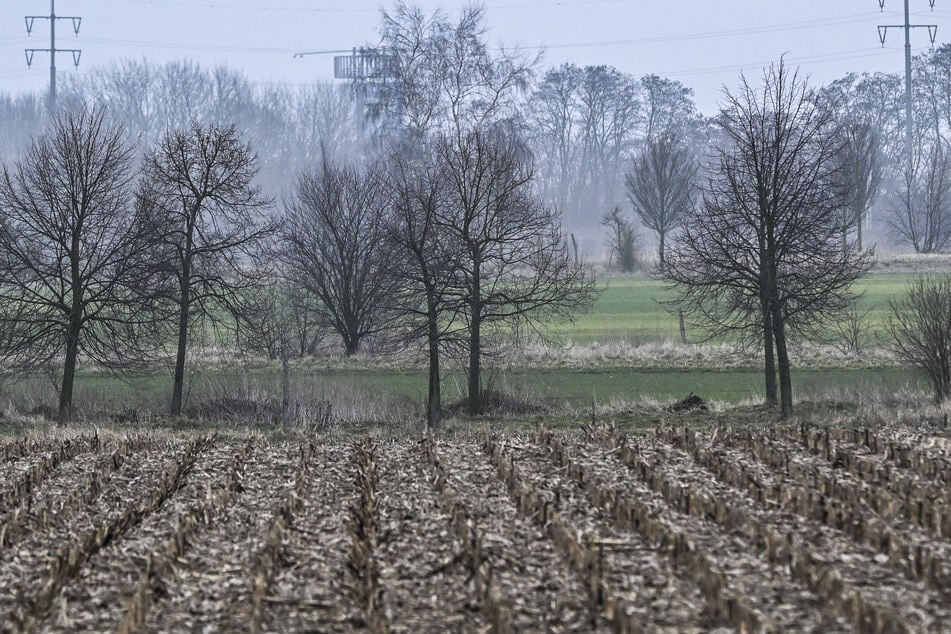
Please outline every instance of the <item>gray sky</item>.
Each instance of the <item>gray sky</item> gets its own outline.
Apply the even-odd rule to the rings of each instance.
[[[764,64],[784,55],[820,84],[852,71],[902,71],[902,32],[890,30],[884,50],[879,43],[876,25],[902,22],[902,0],[887,0],[883,14],[875,0],[486,0],[490,42],[530,49],[547,48],[541,67],[572,61],[581,64],[608,64],[636,75],[654,73],[680,80],[694,89],[698,105],[706,114],[714,113],[722,85],[734,86],[741,70],[756,75]],[[61,73],[91,73],[115,59],[133,57],[159,62],[190,57],[210,66],[222,63],[245,72],[254,82],[300,84],[332,77],[332,54],[292,59],[294,51],[340,49],[378,41],[379,10],[393,5],[379,0],[56,0],[56,14],[83,16],[79,37],[74,37],[70,22],[58,21],[58,47],[84,49],[78,72],[68,54],[57,57]],[[47,88],[49,56],[38,52],[31,70],[26,67],[23,49],[49,47],[48,20],[36,20],[32,37],[26,38],[24,14],[49,14],[50,0],[5,0],[0,7],[0,89],[13,92]],[[939,24],[938,43],[951,40],[951,0],[936,0],[935,11],[929,11],[928,0],[911,0],[913,22]],[[417,4],[430,11],[440,6],[452,14],[465,4],[456,0],[420,0]],[[930,45],[926,31],[913,32],[913,49],[920,52]]]

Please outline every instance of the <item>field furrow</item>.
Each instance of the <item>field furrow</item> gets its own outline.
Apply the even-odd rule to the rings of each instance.
[[[0,596],[0,608],[9,615],[5,623],[18,630],[32,629],[45,620],[63,588],[74,580],[89,560],[106,546],[120,540],[163,506],[181,487],[187,474],[207,444],[203,438],[188,444],[169,458],[166,452],[153,454],[150,460],[137,461],[135,470],[121,478],[115,478],[107,495],[99,496],[87,515],[75,523],[34,534],[23,540],[13,552],[7,568],[12,574],[8,584],[4,578],[4,591]]]
[[[256,448],[246,460],[240,494],[181,556],[176,557],[169,575],[163,577],[165,584],[154,599],[139,631],[249,631],[253,618],[253,599],[257,557],[267,543],[269,530],[276,515],[295,486],[295,476],[300,463],[297,446],[279,445]]]
[[[871,456],[879,456],[895,468],[909,471],[921,477],[945,486],[951,485],[951,441],[945,437],[913,433],[876,431],[868,429],[811,429],[805,428],[797,431],[787,429],[776,432],[777,438],[799,443],[808,449],[831,460],[835,460],[833,445],[837,443],[861,447]]]
[[[702,468],[690,458],[655,439],[625,438],[602,430],[598,433],[600,446],[612,452],[612,458],[621,461],[635,477],[683,513],[715,521],[722,529],[740,534],[751,544],[755,544],[774,563],[789,569],[793,577],[806,585],[830,608],[852,621],[854,627],[864,632],[939,631],[951,616],[951,608],[943,596],[922,583],[904,579],[883,561],[881,554],[851,540],[839,531],[779,510],[718,481],[713,473]]]
[[[741,631],[802,632],[849,632],[848,623],[825,608],[818,596],[802,583],[790,579],[781,568],[751,552],[751,544],[734,536],[724,535],[721,527],[705,518],[690,515],[672,507],[661,495],[629,477],[622,465],[604,455],[602,450],[542,431],[536,434],[536,441],[551,463],[586,492],[590,501],[604,510],[616,525],[637,532],[652,543],[674,565],[676,574],[696,585],[709,606],[708,610],[718,621],[732,625]]]
[[[377,523],[379,534],[377,555],[379,582],[382,592],[382,607],[392,632],[483,632],[486,624],[481,614],[480,600],[474,577],[466,567],[463,550],[451,533],[449,518],[440,510],[438,496],[424,470],[423,457],[417,448],[405,443],[389,442],[378,446],[379,494]]]
[[[662,436],[670,446],[691,456],[696,463],[711,472],[722,482],[743,491],[762,502],[774,504],[786,511],[834,528],[877,551],[898,570],[912,579],[924,581],[951,599],[951,543],[939,541],[909,522],[885,521],[878,510],[888,508],[889,494],[850,477],[847,473],[832,473],[829,467],[802,463],[812,457],[799,457],[786,463],[786,469],[773,469],[753,459],[743,450],[731,449],[709,444],[697,434],[669,431]],[[664,454],[663,460],[676,458],[662,444],[655,448]]]
[[[0,489],[0,514],[7,513],[20,506],[30,507],[34,499],[34,491],[42,485],[45,480],[59,472],[64,466],[81,454],[99,451],[101,444],[99,436],[95,434],[64,438],[47,449],[38,453],[29,454],[7,465],[0,473],[0,482],[5,483]]]
[[[580,576],[592,602],[613,624],[615,632],[668,631],[688,632],[704,630],[726,622],[706,606],[704,598],[698,587],[676,576],[665,553],[626,526],[616,529],[600,507],[590,505],[582,488],[565,470],[545,459],[541,448],[528,444],[510,444],[488,436],[484,447],[521,511],[542,526]]]
[[[350,459],[351,448],[338,443],[320,443],[313,448],[306,472],[300,508],[296,511],[294,521],[284,529],[282,558],[269,583],[269,594],[263,598],[264,606],[262,630],[276,632],[320,632],[331,634],[351,632],[364,622],[362,611],[350,596],[346,568],[351,545],[346,528],[351,507],[355,502],[355,481]]]
[[[771,438],[764,434],[728,433],[719,438],[716,445],[746,451],[772,471],[776,471],[827,494],[846,500],[858,498],[880,517],[890,521],[908,521],[928,531],[937,537],[951,538],[951,489],[906,470],[892,467],[884,457],[854,445],[833,441],[828,446],[805,448],[801,444]]]
[[[67,468],[59,470],[36,488],[33,495],[22,501],[19,506],[0,517],[0,549],[13,547],[21,538],[33,532],[46,530],[54,526],[64,527],[73,522],[80,515],[107,489],[112,478],[131,459],[135,460],[141,452],[155,451],[163,443],[154,436],[139,434],[116,441],[104,440],[99,451],[82,453],[72,460]]]
[[[61,607],[43,629],[47,631],[132,631],[143,622],[156,592],[168,581],[175,557],[181,556],[191,540],[220,513],[220,505],[228,503],[249,448],[248,444],[219,441],[202,453],[178,493],[168,501],[162,513],[150,516],[120,541],[111,543],[91,558],[80,574],[60,595]]]
[[[429,450],[435,458],[434,476],[443,482],[443,506],[456,507],[451,514],[457,535],[469,533],[467,551],[473,560],[470,564],[479,577],[487,620],[500,632],[544,631],[557,632],[584,632],[607,631],[608,627],[589,598],[586,590],[560,556],[557,548],[542,528],[520,514],[493,466],[483,455],[478,442],[458,440],[433,446]]]

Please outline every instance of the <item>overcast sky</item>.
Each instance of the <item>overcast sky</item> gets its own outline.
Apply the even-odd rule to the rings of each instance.
[[[751,75],[784,54],[820,84],[852,71],[902,71],[902,32],[890,30],[884,50],[879,43],[876,25],[902,22],[902,0],[886,0],[884,13],[874,0],[486,0],[490,42],[534,50],[545,47],[542,68],[570,61],[580,64],[608,64],[635,75],[654,73],[679,80],[693,88],[701,111],[714,113],[722,85],[734,86],[741,70]],[[58,47],[83,49],[78,72],[67,53],[57,57],[61,73],[90,73],[116,59],[134,57],[156,62],[190,57],[208,65],[225,64],[245,72],[254,82],[297,84],[332,78],[332,54],[293,58],[298,51],[346,49],[379,41],[380,9],[393,6],[376,0],[56,0],[57,15],[83,17],[79,37],[74,37],[70,21],[58,21]],[[49,14],[50,0],[4,0],[0,6],[0,90],[15,92],[47,88],[49,56],[37,52],[32,69],[27,69],[23,49],[49,47],[49,20],[36,20],[31,38],[26,38],[25,14]],[[938,44],[951,39],[951,0],[936,0],[935,11],[929,11],[928,0],[911,0],[913,23],[938,24]],[[428,11],[441,7],[454,14],[465,2],[422,0],[416,3]],[[922,51],[930,46],[926,30],[913,32],[913,50]]]

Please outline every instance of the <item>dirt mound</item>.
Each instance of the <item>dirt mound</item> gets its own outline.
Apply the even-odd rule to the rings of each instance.
[[[708,408],[703,399],[691,392],[687,397],[668,406],[667,410],[673,412],[687,412],[699,409],[700,410],[707,410]]]

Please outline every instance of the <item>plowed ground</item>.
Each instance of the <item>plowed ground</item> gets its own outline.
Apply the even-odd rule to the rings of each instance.
[[[951,632],[951,452],[947,438],[899,430],[660,431],[643,437],[592,426],[573,433],[536,432],[439,438],[286,439],[81,434],[22,438],[0,442],[0,631],[97,632],[239,631],[380,632]]]

